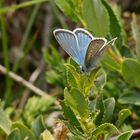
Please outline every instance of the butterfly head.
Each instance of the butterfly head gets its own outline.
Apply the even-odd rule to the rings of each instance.
[[[83,73],[88,73],[94,69],[92,68],[93,69],[88,68],[84,65],[82,66],[80,66],[80,71]]]
[[[86,67],[84,66],[80,66],[80,70],[82,73],[86,73]]]

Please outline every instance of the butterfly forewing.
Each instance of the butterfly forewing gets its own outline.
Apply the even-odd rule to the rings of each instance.
[[[82,61],[81,56],[79,52],[79,48],[78,43],[76,37],[73,33],[74,32],[72,32],[68,30],[60,29],[58,29],[54,31],[54,34],[56,39],[62,48],[71,56],[74,61],[76,61],[80,66],[82,62],[80,61]]]
[[[94,39],[92,35],[87,31],[81,28],[78,28],[73,31],[76,35],[78,41],[79,47],[83,62],[84,64],[84,60],[86,53],[87,49],[92,39],[93,40]]]
[[[94,66],[96,66],[96,64],[99,58],[98,56],[100,51],[101,51],[106,42],[107,42],[105,38],[99,38],[92,40],[89,45],[87,50],[85,58],[85,62],[84,63],[87,70],[89,69],[93,69]]]

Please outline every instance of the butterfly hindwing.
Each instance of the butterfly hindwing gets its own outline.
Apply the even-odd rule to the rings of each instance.
[[[96,66],[97,63],[99,59],[99,56],[98,56],[100,52],[101,49],[102,51],[102,48],[105,44],[107,42],[105,38],[97,38],[93,40],[92,40],[89,45],[87,50],[84,63],[87,70],[89,69],[89,70],[93,68],[95,66]]]
[[[62,29],[58,29],[54,31],[54,35],[56,39],[62,48],[71,56],[74,61],[76,61],[80,66],[81,64],[81,60],[82,62],[81,56],[79,51],[79,47],[78,42],[74,33],[68,30]]]
[[[102,56],[106,50],[110,47],[114,45],[115,41],[117,38],[112,39],[112,40],[107,43],[105,42],[107,42],[106,39],[102,38],[103,39],[95,39],[96,41],[93,40],[93,42],[92,40],[88,48],[85,60],[85,65],[88,71],[89,68],[89,70],[93,69],[100,60],[102,57]]]
[[[107,43],[101,48],[99,52],[99,56],[103,54],[107,49],[114,45],[115,41],[117,38],[113,38],[112,40]]]

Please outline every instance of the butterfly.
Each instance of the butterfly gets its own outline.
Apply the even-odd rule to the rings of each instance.
[[[91,33],[90,33],[86,30],[82,28],[76,28],[76,29],[72,31],[64,29],[57,29],[53,32],[56,39],[60,45],[67,53],[80,67],[82,72],[89,72],[96,68],[105,51],[110,47],[114,45],[116,38],[113,38],[111,41],[107,42],[108,41],[104,38],[99,38],[93,37]]]

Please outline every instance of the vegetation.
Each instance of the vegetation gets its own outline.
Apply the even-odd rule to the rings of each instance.
[[[114,1],[100,0],[38,0],[26,1],[22,0],[17,2],[6,0],[7,1],[0,0],[0,40],[1,44],[0,53],[0,76],[1,80],[0,85],[1,97],[0,108],[0,140],[67,140],[127,140],[131,139],[138,140],[140,136],[140,114],[139,112],[140,106],[140,47],[139,14],[124,11]],[[59,46],[53,35],[54,28],[63,28],[72,30],[77,27],[81,27],[89,31],[94,37],[104,37],[110,40],[117,37],[117,39],[114,46],[108,50],[98,67],[88,74],[81,73],[78,66]]]

